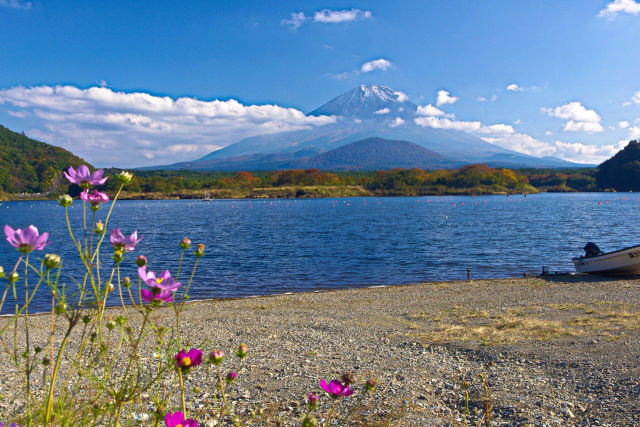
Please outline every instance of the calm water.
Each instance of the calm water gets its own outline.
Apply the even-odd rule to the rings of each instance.
[[[544,265],[558,271],[574,270],[569,258],[581,254],[585,242],[594,241],[605,251],[640,243],[640,193],[590,193],[585,194],[545,194],[529,196],[433,197],[271,200],[161,201],[122,201],[114,210],[108,229],[118,226],[128,235],[135,229],[145,236],[136,251],[124,258],[122,274],[137,277],[133,261],[138,254],[147,255],[153,270],[176,269],[179,251],[178,242],[184,236],[206,245],[206,255],[202,258],[191,289],[192,298],[243,296],[375,284],[398,284],[425,281],[466,279],[466,268],[471,268],[473,278],[515,277],[527,272],[539,272]],[[67,234],[62,208],[55,202],[2,202],[0,206],[0,226],[7,224],[19,229],[34,223],[41,232],[49,231],[52,244],[43,251],[61,254],[65,263],[62,276],[70,289],[75,288],[71,276],[80,278],[80,270]],[[8,272],[17,259],[17,252],[3,240],[0,244],[0,264]],[[50,297],[43,291],[33,303],[34,312],[50,307]],[[71,211],[73,224],[78,225],[81,217],[81,204],[75,201]],[[111,258],[103,257],[106,270]],[[107,213],[104,209],[98,212],[101,219]],[[105,254],[110,252],[110,246],[103,246]],[[36,258],[45,254],[36,252]]]

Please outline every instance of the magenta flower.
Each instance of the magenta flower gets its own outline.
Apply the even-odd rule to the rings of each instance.
[[[181,286],[181,282],[176,282],[171,276],[170,272],[166,270],[156,277],[155,272],[151,271],[147,272],[147,266],[143,266],[138,269],[139,276],[144,283],[150,287],[173,292]]]
[[[318,408],[319,404],[319,397],[315,394],[312,392],[310,392],[307,397],[308,401],[307,405],[310,410],[314,410]]]
[[[192,419],[186,419],[185,421],[184,415],[181,411],[177,411],[173,413],[168,412],[165,417],[166,427],[197,427],[197,422]]]
[[[90,173],[89,168],[85,165],[79,166],[77,172],[73,167],[69,167],[68,171],[63,172],[66,178],[72,183],[77,184],[86,189],[89,185],[101,185],[105,183],[108,177],[102,177],[104,172],[102,169],[97,170],[92,174]]]
[[[158,288],[152,288],[152,290],[145,289],[141,290],[141,296],[144,301],[151,303],[155,301],[164,302],[173,302],[173,292],[165,290],[162,290]]]
[[[80,193],[80,199],[93,204],[100,204],[108,202],[109,198],[107,194],[98,191],[94,189],[93,192],[89,192],[89,189],[86,189]]]
[[[237,379],[238,375],[238,373],[236,372],[229,372],[226,377],[226,382],[230,384],[231,383]]]
[[[141,241],[143,237],[137,238],[137,229],[129,237],[125,237],[121,232],[120,227],[112,230],[110,237],[111,244],[114,250],[118,250],[126,252],[130,252],[135,250],[135,245]]]
[[[51,242],[47,242],[48,236],[46,232],[39,236],[38,230],[35,226],[31,225],[25,229],[12,229],[9,225],[5,225],[4,230],[6,236],[7,236],[6,240],[15,248],[24,253],[28,253],[34,250],[41,250]]]
[[[333,398],[337,398],[343,396],[349,396],[354,393],[350,388],[338,380],[332,380],[328,385],[324,379],[321,379],[319,383],[322,389],[326,392]]]
[[[179,351],[175,357],[176,363],[176,367],[185,370],[190,368],[194,366],[200,365],[202,362],[203,355],[202,351],[198,349],[193,348],[187,352],[183,349]]]

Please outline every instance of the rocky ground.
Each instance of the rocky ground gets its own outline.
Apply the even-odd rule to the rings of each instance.
[[[343,372],[352,372],[360,383],[371,377],[378,381],[377,390],[365,396],[349,425],[476,425],[487,421],[489,411],[492,425],[640,425],[640,338],[640,280],[615,280],[586,276],[551,276],[536,278],[442,282],[272,296],[230,300],[193,302],[183,315],[182,334],[195,346],[205,340],[204,350],[218,348],[230,355],[241,341],[249,346],[249,356],[243,363],[231,403],[246,422],[251,410],[263,409],[264,425],[299,425],[305,397],[311,390],[321,395],[320,420],[333,402],[319,388],[318,380],[338,378]],[[213,425],[208,409],[215,394],[215,372],[201,366],[187,376],[189,394],[192,413],[202,425]],[[18,377],[5,357],[0,362],[0,420],[6,420],[24,411],[24,402],[15,396]],[[33,342],[46,342],[49,316],[34,316],[31,320]],[[353,396],[343,399],[338,406],[338,421],[362,392],[359,384]],[[153,364],[153,343],[145,343],[139,363]],[[234,357],[222,362],[225,370],[235,369]],[[145,395],[139,397],[142,407],[153,410]],[[173,314],[164,308],[157,313],[160,318]],[[468,412],[463,383],[467,382]]]

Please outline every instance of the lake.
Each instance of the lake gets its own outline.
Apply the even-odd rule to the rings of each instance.
[[[121,274],[137,278],[134,258],[141,253],[148,257],[151,271],[168,269],[175,275],[180,248],[178,242],[187,235],[193,242],[206,244],[206,254],[200,261],[190,292],[192,298],[233,297],[371,285],[402,284],[427,281],[464,280],[470,267],[473,279],[521,276],[525,273],[537,273],[546,265],[552,271],[573,271],[571,257],[582,255],[585,242],[593,241],[606,251],[638,244],[640,240],[640,193],[558,193],[523,196],[482,196],[319,199],[238,200],[122,201],[116,205],[108,229],[119,226],[126,235],[137,229],[144,237],[134,252],[126,255]],[[42,232],[49,231],[51,244],[43,251],[32,253],[31,258],[42,258],[45,253],[57,253],[63,257],[62,279],[71,290],[75,287],[72,277],[81,279],[81,270],[75,250],[67,234],[63,208],[53,201],[0,202],[0,223],[21,229],[33,223]],[[0,251],[0,264],[8,273],[17,260],[18,252],[5,241],[3,236]],[[76,235],[81,235],[82,204],[76,200],[69,210]],[[48,310],[52,301],[45,287],[33,301],[31,311]],[[111,265],[111,245],[102,245],[104,271]],[[185,282],[194,258],[189,256],[180,278]],[[11,295],[2,311],[12,310]],[[104,218],[108,209],[98,211],[98,218]]]

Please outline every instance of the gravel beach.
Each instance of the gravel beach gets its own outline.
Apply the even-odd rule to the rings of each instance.
[[[182,317],[183,338],[195,346],[206,339],[205,352],[218,348],[231,355],[239,343],[248,345],[249,355],[241,367],[232,405],[248,420],[250,410],[264,409],[265,425],[297,425],[305,409],[304,398],[311,390],[321,396],[320,420],[332,403],[318,386],[318,380],[338,378],[344,372],[352,372],[360,383],[371,377],[379,382],[375,392],[368,394],[349,423],[353,425],[473,425],[485,422],[485,409],[490,405],[492,425],[632,425],[640,423],[640,338],[640,280],[618,280],[578,275],[454,282],[438,282],[396,286],[362,288],[237,299],[191,302]],[[212,425],[206,407],[215,392],[213,372],[204,367],[188,376],[189,399],[200,425]],[[3,352],[0,361],[0,420],[7,420],[24,410],[22,398],[15,395],[17,377]],[[44,314],[30,317],[32,341],[44,345],[47,341],[50,317]],[[140,363],[153,363],[154,344],[150,341],[141,352]],[[358,385],[354,396],[343,399],[340,409],[342,414],[361,391]],[[469,403],[466,415],[463,382],[468,382]],[[172,318],[172,312],[161,308],[155,315]],[[235,357],[224,361],[225,369],[234,369]],[[120,310],[113,309],[108,314],[114,317]]]

